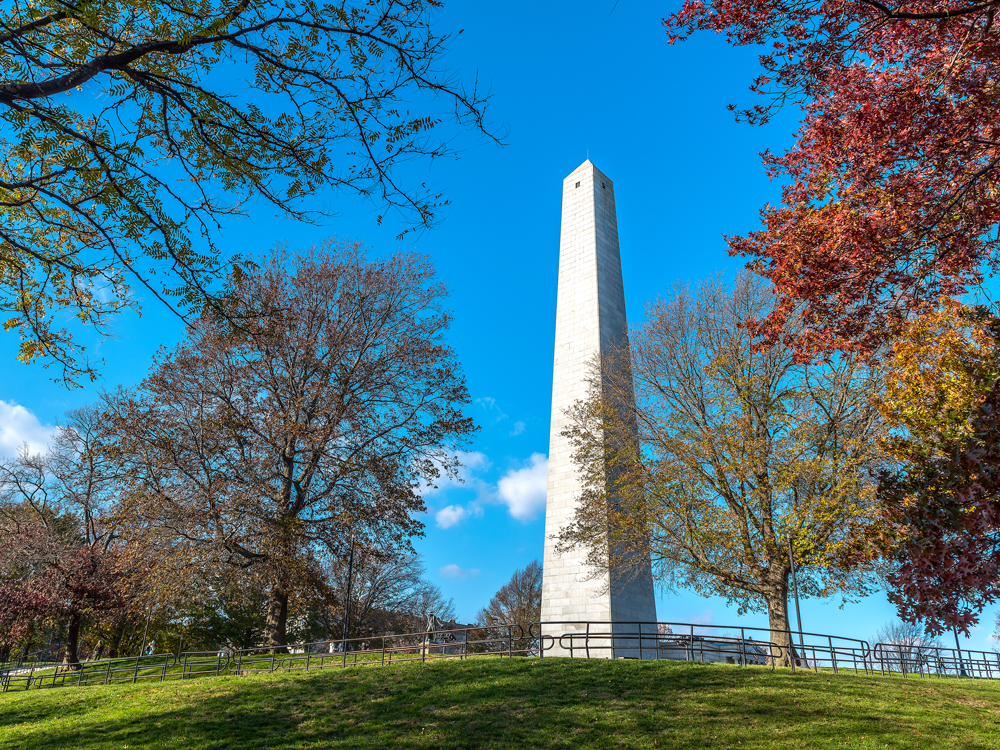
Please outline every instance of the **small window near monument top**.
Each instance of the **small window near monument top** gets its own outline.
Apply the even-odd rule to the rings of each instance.
[[[575,187],[580,187],[581,182],[576,182]]]
[[[603,181],[602,184],[602,188],[606,188],[606,185]]]

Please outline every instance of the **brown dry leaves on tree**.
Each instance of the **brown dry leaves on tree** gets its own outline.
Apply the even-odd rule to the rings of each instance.
[[[660,583],[690,587],[705,595],[723,596],[743,610],[768,611],[773,642],[788,644],[789,534],[792,539],[801,595],[865,594],[872,571],[846,565],[845,545],[875,518],[873,473],[879,460],[874,448],[881,427],[870,397],[878,385],[878,374],[845,358],[820,367],[796,363],[793,350],[781,344],[757,350],[745,322],[766,315],[774,295],[760,278],[742,273],[731,288],[716,280],[703,284],[694,294],[681,287],[647,307],[647,323],[631,332],[631,346],[609,355],[595,380],[591,398],[575,408],[570,432],[585,481],[579,513],[561,535],[561,547],[586,550],[590,564],[624,577],[650,559]],[[633,381],[636,407],[632,408]]]
[[[532,624],[540,621],[543,570],[541,563],[536,559],[523,568],[519,568],[512,574],[511,579],[498,590],[486,607],[480,610],[477,616],[477,622],[482,626],[515,625],[521,628],[520,635],[515,628],[514,635],[524,636],[513,640],[512,647],[514,651],[525,655],[537,653],[538,639],[529,636]]]
[[[183,552],[181,557],[207,567],[223,564],[263,571],[270,591],[266,643],[284,644],[289,602],[323,586],[322,561],[348,549],[348,536],[355,533],[358,546],[398,548],[423,529],[414,514],[425,509],[416,486],[456,467],[454,453],[476,429],[460,412],[469,397],[453,351],[442,342],[451,318],[441,307],[446,293],[426,259],[406,253],[381,262],[367,262],[357,246],[333,243],[297,255],[276,250],[257,271],[232,278],[233,295],[222,315],[209,307],[185,343],[158,356],[153,372],[135,392],[120,391],[106,399],[108,418],[133,485],[123,513],[146,547]]]

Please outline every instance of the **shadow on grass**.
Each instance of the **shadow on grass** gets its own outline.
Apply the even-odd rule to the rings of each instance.
[[[216,749],[229,748],[564,748],[845,747],[930,747],[997,748],[1000,689],[997,685],[888,681],[877,678],[776,673],[761,669],[662,663],[514,659],[499,661],[472,661],[247,678],[213,679],[130,688],[97,688],[19,696],[15,702],[0,701],[0,747],[70,747],[90,750],[143,747]]]

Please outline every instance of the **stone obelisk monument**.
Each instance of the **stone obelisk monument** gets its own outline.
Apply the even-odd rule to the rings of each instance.
[[[648,567],[638,575],[620,576],[605,572],[596,576],[584,565],[585,550],[557,553],[555,535],[573,518],[582,486],[572,456],[573,448],[563,433],[570,421],[564,412],[578,400],[587,399],[592,367],[596,357],[625,340],[627,325],[613,183],[587,159],[563,181],[562,213],[546,513],[541,619],[543,635],[554,637],[544,655],[569,655],[570,644],[576,656],[584,656],[586,625],[569,624],[590,622],[589,632],[615,634],[615,639],[589,639],[590,657],[653,657],[653,651],[639,650],[639,639],[620,637],[641,630],[630,622],[656,622],[652,575]],[[642,627],[644,645],[654,646],[655,628]],[[580,634],[572,638],[563,636],[570,633]]]

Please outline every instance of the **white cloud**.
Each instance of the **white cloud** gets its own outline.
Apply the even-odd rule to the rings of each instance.
[[[460,523],[468,517],[469,513],[464,507],[457,505],[450,505],[438,511],[435,515],[435,519],[439,527],[444,528],[449,528]]]
[[[518,421],[514,423],[513,429],[510,433],[510,436],[517,436],[523,433],[526,427],[525,423],[521,421]]]
[[[472,452],[460,451],[456,454],[462,464],[462,471],[471,474],[472,472],[487,469],[491,465],[486,455],[481,452],[476,451]]]
[[[433,511],[438,527],[447,529],[458,525],[473,517],[482,517],[484,505],[501,504],[506,505],[511,516],[522,522],[533,521],[545,507],[548,469],[548,458],[542,453],[533,453],[525,466],[509,469],[495,485],[486,481],[476,474],[489,471],[493,466],[485,454],[478,452],[458,453],[462,465],[457,479],[442,478],[434,488],[421,488],[420,493],[426,497],[446,492],[458,486],[475,493],[475,499],[465,504],[452,503]]]
[[[435,520],[440,528],[449,528],[459,524],[471,517],[481,517],[483,514],[483,509],[480,501],[475,501],[466,506],[464,506],[454,504],[446,506],[435,513]]]
[[[0,400],[0,456],[14,457],[21,448],[27,442],[30,452],[35,453],[45,452],[56,428],[50,425],[42,425],[36,416],[24,407],[12,402]]]
[[[475,578],[482,571],[474,568],[466,570],[455,564],[450,564],[444,566],[439,569],[439,573],[444,576],[453,580],[459,581],[463,581],[470,578]]]
[[[498,495],[501,502],[507,505],[511,516],[523,522],[531,521],[544,509],[546,500],[548,465],[547,456],[535,452],[530,458],[529,465],[519,469],[511,469],[498,483]]]

